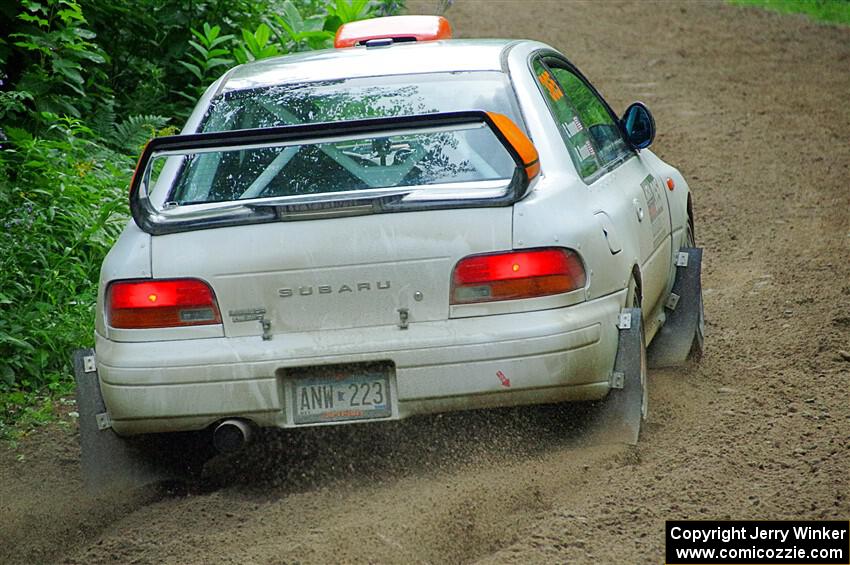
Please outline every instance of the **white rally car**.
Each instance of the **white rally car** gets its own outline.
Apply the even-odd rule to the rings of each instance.
[[[195,442],[211,436],[221,451],[239,448],[254,427],[296,427],[399,419],[418,414],[499,406],[606,399],[610,418],[634,441],[646,408],[647,343],[650,364],[679,364],[702,349],[701,253],[694,245],[691,195],[682,174],[649,151],[656,127],[646,106],[636,102],[619,118],[589,82],[561,53],[537,41],[452,39],[444,18],[417,16],[361,21],[341,27],[334,49],[258,61],[231,69],[207,90],[180,135],[153,139],[143,153],[131,187],[132,219],[101,267],[95,350],[77,353],[84,456],[94,468],[137,448],[129,436],[178,437],[161,432],[197,432]]]

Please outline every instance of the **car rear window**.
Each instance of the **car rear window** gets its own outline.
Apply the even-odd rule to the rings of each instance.
[[[525,132],[508,78],[504,73],[493,71],[396,75],[289,84],[255,89],[227,92],[213,100],[200,129],[204,133],[231,130],[265,128],[278,126],[354,120],[372,118],[415,115],[470,110],[483,110],[507,115]]]
[[[169,183],[157,183],[154,193],[167,184],[166,206],[176,206],[263,198],[299,196],[402,187],[431,187],[449,185],[441,194],[457,199],[461,182],[464,198],[488,198],[504,194],[505,185],[494,193],[492,181],[509,181],[516,164],[490,129],[482,125],[458,130],[397,133],[311,143],[242,147],[171,155],[172,169],[178,171]],[[200,129],[206,133],[417,115],[477,109],[506,115],[523,128],[508,78],[502,72],[482,71],[472,72],[398,75],[291,84],[225,93],[213,101]],[[179,168],[172,165],[179,158]]]
[[[281,197],[292,197],[407,187],[418,192],[429,191],[433,198],[443,195],[457,199],[460,189],[469,197],[503,196],[516,166],[511,156],[489,127],[479,124],[466,126],[363,136],[343,136],[323,141],[225,148],[214,150],[188,151],[179,156],[173,153],[164,154],[161,159],[180,159],[182,164],[169,198],[170,205],[184,206],[194,204]],[[492,181],[502,181],[495,193]]]

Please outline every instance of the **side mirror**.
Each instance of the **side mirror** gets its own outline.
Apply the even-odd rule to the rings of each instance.
[[[647,107],[641,102],[635,102],[629,106],[625,112],[621,121],[622,128],[627,140],[636,149],[643,149],[649,147],[654,139],[655,135],[655,123],[651,113]]]

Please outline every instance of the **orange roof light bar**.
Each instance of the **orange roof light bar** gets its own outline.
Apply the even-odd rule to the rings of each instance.
[[[441,16],[431,16],[415,15],[413,16],[393,16],[356,21],[344,24],[337,31],[334,43],[334,48],[346,48],[365,44],[369,41],[379,39],[391,39],[396,42],[409,41],[431,41],[452,38],[452,32],[451,27],[447,19]]]

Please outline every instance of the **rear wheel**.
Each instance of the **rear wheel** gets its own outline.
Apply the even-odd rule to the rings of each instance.
[[[212,440],[212,433],[208,430],[201,431],[161,433],[148,434],[124,438],[124,441],[138,453],[139,457],[148,460],[151,464],[156,465],[166,479],[170,481],[187,481],[192,482],[200,479],[204,464],[216,454]]]

